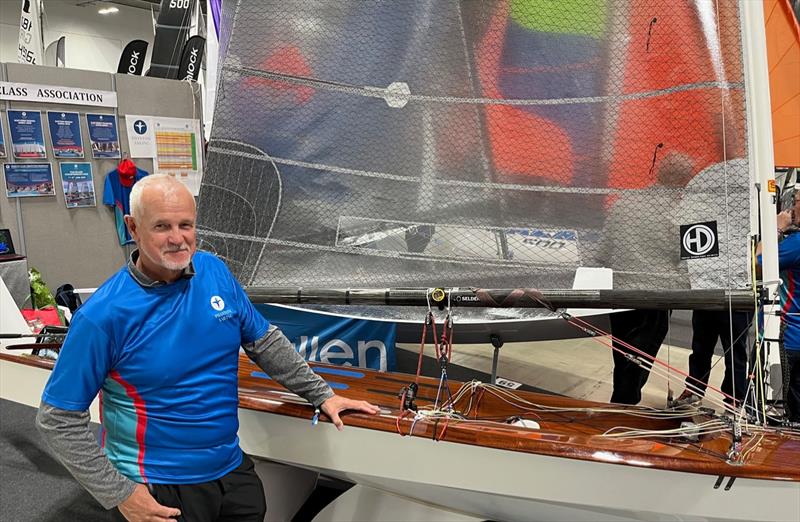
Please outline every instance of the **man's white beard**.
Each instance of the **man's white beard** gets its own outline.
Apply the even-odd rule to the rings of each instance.
[[[191,261],[191,255],[186,262],[180,262],[170,261],[167,257],[168,252],[175,252],[175,250],[169,250],[160,252],[160,259],[156,260],[152,259],[150,260],[164,268],[175,271],[179,270],[183,270],[188,267],[188,266]],[[180,250],[190,251],[188,245],[181,245]]]
[[[161,263],[164,268],[171,270],[183,270],[188,267],[191,260],[191,258],[185,262],[176,262],[168,261],[163,254],[162,256]]]

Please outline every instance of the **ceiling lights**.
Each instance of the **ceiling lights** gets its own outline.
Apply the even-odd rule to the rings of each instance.
[[[105,15],[117,13],[120,10],[116,7],[112,6],[110,7],[105,7],[98,10],[98,14]]]

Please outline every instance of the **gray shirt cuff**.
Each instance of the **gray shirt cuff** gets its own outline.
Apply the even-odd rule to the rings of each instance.
[[[73,411],[60,409],[42,401],[36,417],[36,426],[42,437],[58,459],[81,485],[106,509],[114,508],[127,499],[133,492],[137,484],[118,472],[98,444],[97,438],[92,434],[89,426],[90,416],[88,411]]]
[[[273,379],[291,391],[304,398],[317,408],[335,394],[323,379],[313,372],[305,360],[299,355],[285,335],[275,325],[270,325],[266,334],[254,342],[243,345],[246,355],[252,360]]]

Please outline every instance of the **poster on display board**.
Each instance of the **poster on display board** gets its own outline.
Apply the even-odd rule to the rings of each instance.
[[[202,176],[202,154],[203,138],[199,119],[173,118],[129,114],[125,116],[131,158],[150,158],[154,160],[154,172],[172,175],[187,185],[194,195],[198,195]]]
[[[11,145],[14,157],[18,159],[43,159],[47,157],[43,133],[41,112],[37,111],[9,110],[7,114],[9,124]]]
[[[74,112],[47,111],[48,125],[53,151],[54,158],[83,158],[84,154],[81,135],[79,114]]]
[[[4,166],[4,175],[6,194],[8,198],[23,197],[50,196],[55,196],[51,165],[48,163],[30,163],[14,164],[6,163]]]
[[[112,114],[88,114],[87,112],[86,117],[91,145],[93,159],[110,158],[120,158],[120,151],[117,128],[116,117]]]
[[[2,117],[0,117],[0,158],[6,158],[6,151],[4,137],[2,122]]]
[[[59,167],[66,207],[72,208],[96,207],[96,201],[91,163],[87,162],[73,163],[61,163]]]

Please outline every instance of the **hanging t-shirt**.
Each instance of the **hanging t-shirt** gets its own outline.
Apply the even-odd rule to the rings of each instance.
[[[130,213],[129,197],[134,183],[145,177],[148,173],[141,169],[134,167],[126,168],[122,165],[107,174],[104,187],[103,204],[113,207],[115,215],[115,222],[120,245],[128,244],[133,242],[124,221],[124,216]],[[120,172],[120,167],[123,172]]]

